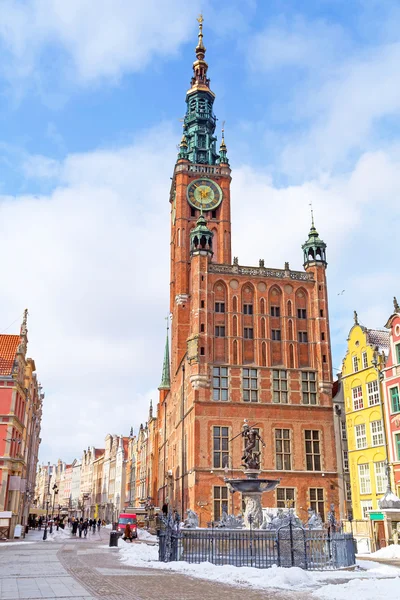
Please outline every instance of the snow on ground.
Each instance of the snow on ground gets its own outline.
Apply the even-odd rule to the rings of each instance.
[[[53,531],[50,535],[48,529],[48,534],[47,539],[50,541],[62,541],[66,538],[70,538],[71,536],[71,530],[69,529],[65,529],[59,528],[58,532],[55,527],[54,529],[53,527]]]
[[[379,550],[371,554],[370,553],[370,557],[376,558],[389,559],[400,559],[400,545],[395,545],[393,544]]]
[[[356,599],[362,597],[363,600],[376,600],[383,597],[387,600],[397,600],[399,596],[400,580],[400,569],[370,561],[358,561],[359,569],[354,571],[343,570],[318,572],[314,571],[305,571],[297,567],[285,568],[274,566],[268,569],[258,569],[250,567],[238,567],[227,565],[219,566],[209,563],[191,564],[183,562],[159,563],[158,558],[158,547],[140,543],[132,544],[120,541],[120,559],[128,565],[143,568],[163,569],[226,584],[264,589],[268,588],[300,590],[309,589],[315,598],[338,600],[349,597],[353,590],[363,589],[362,594],[355,594]],[[377,589],[384,590],[384,596],[377,595]]]
[[[19,541],[15,542],[15,541],[8,540],[9,543],[8,544],[5,540],[4,543],[0,543],[0,549],[7,547],[12,547],[16,545],[22,544],[26,545],[36,543],[32,541]]]
[[[138,537],[140,540],[151,541],[155,543],[158,543],[158,539],[156,535],[150,534],[147,530],[139,528],[138,529]]]

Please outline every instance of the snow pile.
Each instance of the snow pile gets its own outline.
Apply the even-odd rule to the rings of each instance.
[[[181,573],[190,576],[231,585],[244,586],[260,589],[274,588],[278,589],[313,590],[315,597],[334,599],[349,598],[354,586],[366,585],[369,590],[383,589],[388,584],[385,600],[397,599],[400,582],[400,570],[395,567],[380,564],[370,561],[358,561],[363,570],[351,571],[342,570],[319,572],[305,571],[297,567],[285,568],[274,566],[268,569],[258,569],[250,567],[237,567],[229,565],[220,566],[209,563],[192,564],[181,562],[162,563],[158,561],[158,547],[142,543],[131,544],[121,541],[119,556],[126,565],[144,568],[162,569]],[[381,597],[372,591],[376,596],[363,594],[363,600],[375,599]],[[392,581],[396,581],[397,591],[393,596],[392,589]],[[354,594],[357,598],[362,596]],[[335,585],[331,584],[336,581]]]
[[[362,600],[375,600],[385,598],[385,600],[397,600],[399,597],[400,579],[398,577],[389,579],[376,579],[352,580],[341,585],[327,585],[314,592],[313,596],[317,597],[323,600],[347,600],[350,598],[362,598]]]
[[[155,543],[158,543],[158,539],[156,535],[150,534],[147,530],[139,528],[138,529],[138,537],[140,540],[151,541]]]
[[[394,544],[393,544],[379,550],[371,554],[370,556],[376,558],[396,559],[400,559],[400,545]]]

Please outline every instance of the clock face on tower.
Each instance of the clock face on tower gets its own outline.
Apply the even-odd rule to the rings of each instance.
[[[187,198],[189,203],[192,207],[206,211],[213,210],[218,207],[222,200],[223,194],[219,185],[213,181],[205,178],[197,179],[190,183],[187,189]]]

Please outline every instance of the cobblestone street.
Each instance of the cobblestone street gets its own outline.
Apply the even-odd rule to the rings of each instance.
[[[104,530],[99,534],[91,534],[86,538],[66,538],[61,541],[42,541],[40,532],[30,532],[27,537],[27,541],[35,543],[19,543],[11,542],[0,544],[0,596],[1,600],[52,598],[62,599],[69,598],[89,600],[97,598],[104,600],[154,600],[200,600],[218,599],[243,600],[244,589],[212,582],[166,571],[128,567],[118,560],[118,548],[108,548],[109,530]],[[310,593],[258,591],[246,588],[246,600],[268,599],[275,600],[302,600],[310,597]]]

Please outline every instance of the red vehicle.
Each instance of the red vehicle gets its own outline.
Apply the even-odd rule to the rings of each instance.
[[[134,513],[120,513],[118,521],[117,531],[122,535],[124,534],[126,525],[129,524],[131,529],[133,539],[138,537],[137,528],[137,515]]]

